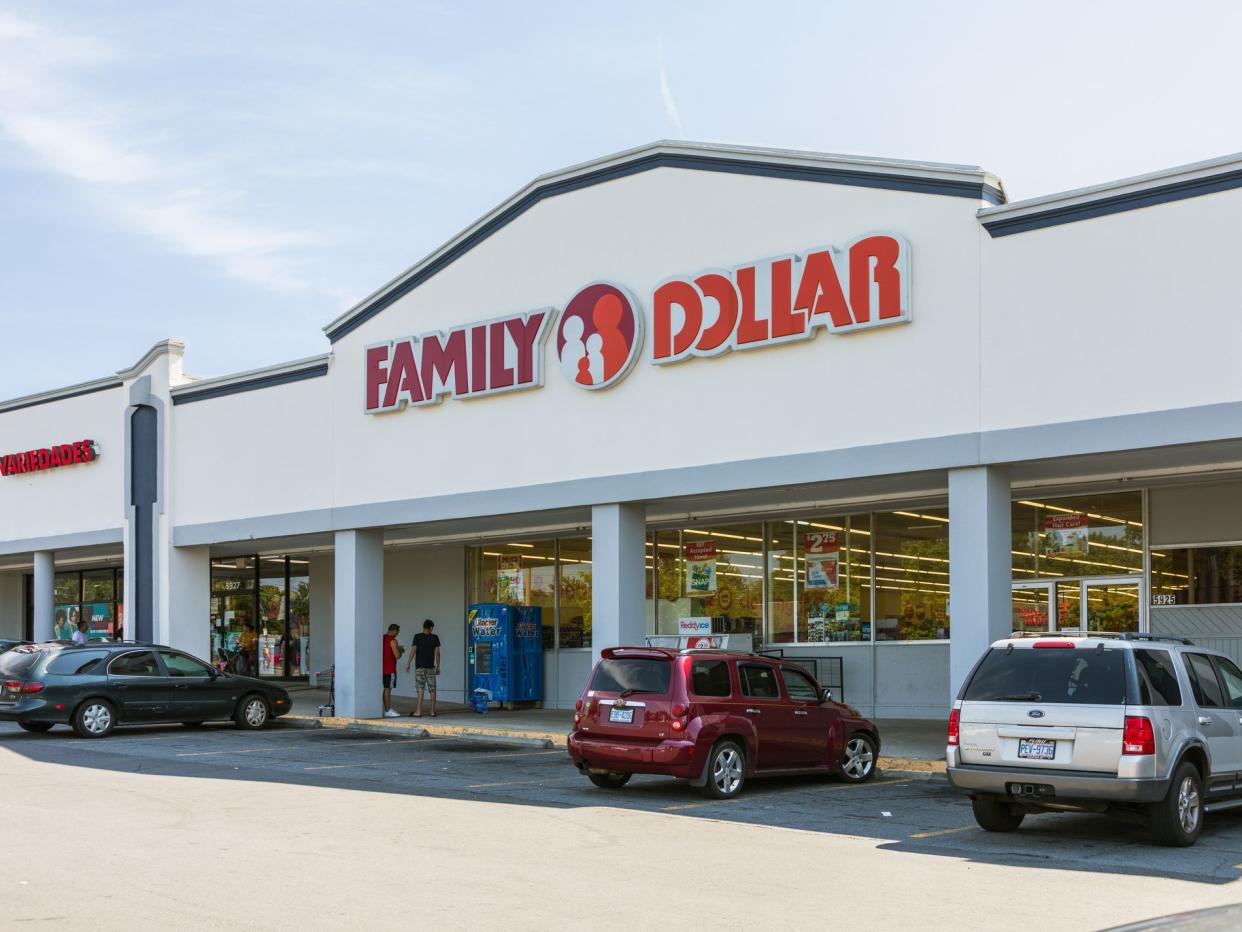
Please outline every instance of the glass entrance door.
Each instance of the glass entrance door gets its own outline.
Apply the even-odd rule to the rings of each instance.
[[[1015,584],[1012,589],[1011,604],[1012,617],[1011,628],[1013,632],[1046,632],[1054,629],[1050,625],[1050,606],[1052,599],[1052,583],[1038,583],[1036,584]]]
[[[1142,585],[1140,579],[1128,578],[1101,580],[1094,579],[1083,582],[1082,604],[1083,608],[1082,626],[1088,631],[1138,632],[1140,624],[1140,606],[1142,602]]]

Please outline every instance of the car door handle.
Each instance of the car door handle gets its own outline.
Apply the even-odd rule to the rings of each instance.
[[[756,708],[746,708],[745,711],[747,714],[756,715],[761,714],[761,710]]]
[[[187,684],[174,684],[174,688],[180,690],[185,690],[189,688]]]
[[[807,716],[808,712],[803,709],[798,709],[793,713],[798,716]]]
[[[1210,725],[1213,721],[1213,717],[1205,715],[1200,715],[1197,720],[1199,725]]]

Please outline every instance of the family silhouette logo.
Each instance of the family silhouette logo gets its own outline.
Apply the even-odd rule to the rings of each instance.
[[[594,283],[580,290],[568,303],[562,315],[557,332],[556,348],[562,372],[574,385],[591,390],[608,387],[625,376],[638,356],[642,341],[642,317],[637,302],[627,290],[612,283]]]

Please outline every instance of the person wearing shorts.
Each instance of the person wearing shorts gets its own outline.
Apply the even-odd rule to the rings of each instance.
[[[398,624],[391,624],[383,638],[382,650],[383,676],[383,691],[382,695],[384,711],[384,717],[398,717],[398,713],[391,708],[391,690],[396,686],[397,672],[397,663],[403,651],[396,640],[400,630]]]
[[[430,694],[430,717],[436,717],[436,678],[440,671],[440,639],[433,633],[434,622],[428,618],[423,624],[423,631],[413,637],[411,657],[407,660],[406,671],[413,664],[415,668],[416,707],[412,715],[421,718],[424,689]]]

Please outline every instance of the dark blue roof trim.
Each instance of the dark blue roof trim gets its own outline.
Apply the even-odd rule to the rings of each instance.
[[[307,368],[258,377],[249,380],[211,387],[200,390],[173,394],[172,399],[174,405],[179,405],[263,389],[324,376],[328,374],[328,363],[322,363]]]
[[[981,182],[960,181],[836,168],[780,164],[683,154],[655,154],[646,157],[541,186],[481,227],[409,278],[383,294],[327,334],[334,343],[416,288],[542,200],[598,184],[637,174],[660,167],[667,167],[856,186],[984,200],[996,205],[1004,203],[1002,191]]]
[[[993,238],[1104,216],[1235,189],[1242,187],[1242,170],[1207,177],[1188,180],[1117,195],[1085,203],[1053,208],[1045,211],[989,221],[986,217],[982,221],[983,225]]]
[[[40,398],[21,404],[9,406],[0,405],[0,414],[6,413],[46,404],[54,403],[121,387],[123,383],[120,379],[116,381],[46,398]]]

